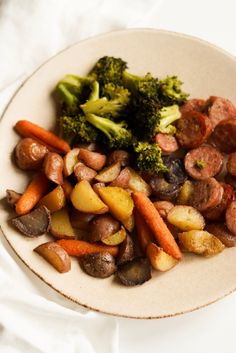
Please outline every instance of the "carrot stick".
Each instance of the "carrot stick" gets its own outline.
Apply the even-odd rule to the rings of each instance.
[[[50,187],[50,182],[46,177],[44,174],[37,174],[32,180],[27,187],[25,191],[21,196],[17,202],[15,207],[17,214],[22,215],[28,213],[38,202],[44,194],[46,194]]]
[[[142,216],[152,232],[155,238],[166,253],[167,252],[170,256],[172,256],[180,261],[182,255],[178,246],[173,236],[169,230],[153,204],[150,200],[144,193],[140,192],[132,192],[132,196],[134,203],[138,210],[141,216]]]
[[[144,255],[146,253],[146,249],[149,243],[153,241],[153,235],[151,232],[151,231],[142,217],[139,213],[136,207],[134,209],[135,226],[138,240],[141,249]]]
[[[79,240],[65,239],[61,239],[56,242],[70,255],[73,256],[80,256],[101,252],[108,252],[114,257],[118,255],[118,247],[116,246],[109,246],[86,242],[86,241]]]
[[[63,140],[57,136],[53,133],[29,121],[25,120],[21,120],[16,123],[15,128],[18,133],[24,137],[29,137],[37,139],[43,143],[61,152],[66,153],[70,151],[70,146]]]

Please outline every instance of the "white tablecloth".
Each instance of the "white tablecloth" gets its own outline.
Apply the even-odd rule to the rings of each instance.
[[[132,352],[191,353],[208,352],[223,353],[232,353],[236,351],[234,340],[236,321],[236,294],[232,294],[219,302],[198,311],[169,319],[142,321],[116,318],[88,311],[64,299],[39,280],[18,260],[4,239],[0,238],[0,352],[5,353],[124,353]],[[235,55],[236,51],[236,41],[235,0],[200,0],[196,1],[184,0],[75,0],[0,0],[0,113],[21,82],[40,64],[52,55],[81,39],[110,30],[132,27],[149,27],[166,29],[198,36],[220,46]]]

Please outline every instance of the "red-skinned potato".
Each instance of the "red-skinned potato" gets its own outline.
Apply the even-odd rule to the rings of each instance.
[[[45,156],[43,167],[44,172],[47,178],[53,182],[59,185],[61,185],[63,182],[63,168],[64,164],[63,159],[58,153],[50,152]]]
[[[64,167],[63,171],[65,176],[66,177],[70,176],[73,172],[74,171],[74,167],[78,161],[78,157],[80,149],[78,148],[73,148],[72,150],[67,153],[64,157]]]
[[[97,152],[93,152],[86,149],[80,148],[79,157],[78,155],[79,160],[83,162],[86,166],[95,170],[98,171],[102,169],[106,162],[106,156],[102,154]]]

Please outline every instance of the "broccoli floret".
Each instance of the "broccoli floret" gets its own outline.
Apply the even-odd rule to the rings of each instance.
[[[91,91],[91,86],[92,80],[86,77],[84,78],[74,75],[66,75],[57,85],[55,91],[63,108],[64,112],[68,114],[77,114],[79,109],[79,105],[83,103],[88,97]]]
[[[133,140],[132,134],[127,128],[127,124],[123,121],[122,121],[118,123],[114,122],[110,119],[101,117],[94,114],[87,114],[86,117],[87,121],[92,125],[99,130],[103,132],[104,136],[105,137],[101,140],[104,145],[110,149],[115,148],[124,148],[129,147],[132,143],[132,138]]]
[[[167,107],[163,107],[160,111],[160,119],[155,131],[156,133],[159,132],[169,134],[175,134],[176,130],[176,128],[172,123],[179,119],[181,116],[181,114],[178,105],[174,105]]]
[[[128,88],[132,93],[135,97],[137,94],[141,94],[142,96],[149,97],[158,97],[159,83],[158,79],[153,77],[150,73],[148,73],[143,77],[131,74],[124,70],[123,75],[123,82],[124,86]]]
[[[108,83],[112,83],[119,86],[122,86],[122,76],[123,72],[127,67],[127,63],[120,58],[117,58],[109,56],[104,56],[98,60],[92,70],[90,71],[89,76],[98,81],[100,85],[102,94],[103,96],[103,87]]]
[[[180,105],[184,103],[189,95],[186,93],[182,91],[182,87],[183,82],[179,80],[177,76],[167,76],[167,77],[159,82],[160,84],[160,94],[161,98],[163,101],[163,105],[171,105],[176,104]]]
[[[59,119],[60,134],[69,144],[73,145],[74,143],[81,142],[88,143],[97,141],[99,133],[98,132],[93,126],[88,123],[84,115],[78,115],[76,116],[61,116]]]
[[[134,150],[136,153],[136,166],[138,170],[151,173],[152,174],[156,174],[160,172],[167,172],[168,170],[166,166],[165,166],[161,157],[161,150],[160,148],[157,144],[153,143],[143,142],[139,142],[134,146]]]
[[[111,83],[104,85],[104,93],[107,95],[99,99],[93,99],[89,98],[89,100],[84,104],[80,106],[84,113],[87,114],[92,113],[101,116],[105,116],[109,118],[115,118],[120,116],[124,111],[128,105],[129,101],[130,92],[126,89],[122,87],[116,86]]]

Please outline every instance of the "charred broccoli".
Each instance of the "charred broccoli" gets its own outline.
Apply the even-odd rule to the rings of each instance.
[[[86,116],[86,120],[93,126],[104,134],[104,137],[101,142],[107,147],[110,149],[113,148],[117,148],[117,149],[129,147],[132,143],[133,139],[132,133],[127,129],[127,124],[123,121],[122,121],[118,123],[114,122],[110,119],[101,117],[94,114],[87,114]]]
[[[91,125],[88,122],[85,117],[86,116],[81,115],[77,115],[75,116],[61,116],[59,119],[60,134],[68,143],[72,145],[75,143],[82,142],[86,143],[95,142],[98,140],[98,136],[99,134],[97,130]]]
[[[91,91],[91,86],[92,80],[87,77],[83,78],[75,75],[66,75],[57,85],[55,91],[57,95],[62,106],[63,110],[66,114],[77,114],[79,109],[79,105],[86,101]]]
[[[136,166],[138,170],[154,174],[161,172],[167,172],[168,170],[166,166],[165,166],[161,157],[161,151],[160,147],[156,144],[154,143],[142,142],[138,142],[138,143],[134,145],[134,149],[136,156]]]
[[[123,75],[123,81],[124,87],[127,87],[132,93],[134,97],[134,98],[138,96],[139,95],[150,98],[154,98],[158,97],[159,84],[158,79],[153,77],[150,73],[148,73],[144,76],[143,77],[131,74],[124,70]]]
[[[89,75],[91,78],[99,82],[101,88],[101,92],[103,96],[103,89],[106,84],[111,83],[112,83],[118,86],[122,86],[122,78],[123,72],[127,67],[127,63],[120,58],[117,58],[109,56],[104,56],[97,61],[95,65],[90,72]]]
[[[184,103],[186,100],[188,96],[188,94],[182,91],[182,87],[183,82],[179,80],[177,76],[167,76],[167,77],[159,82],[160,86],[160,97],[163,102],[163,105],[171,105],[176,104],[180,105]]]

